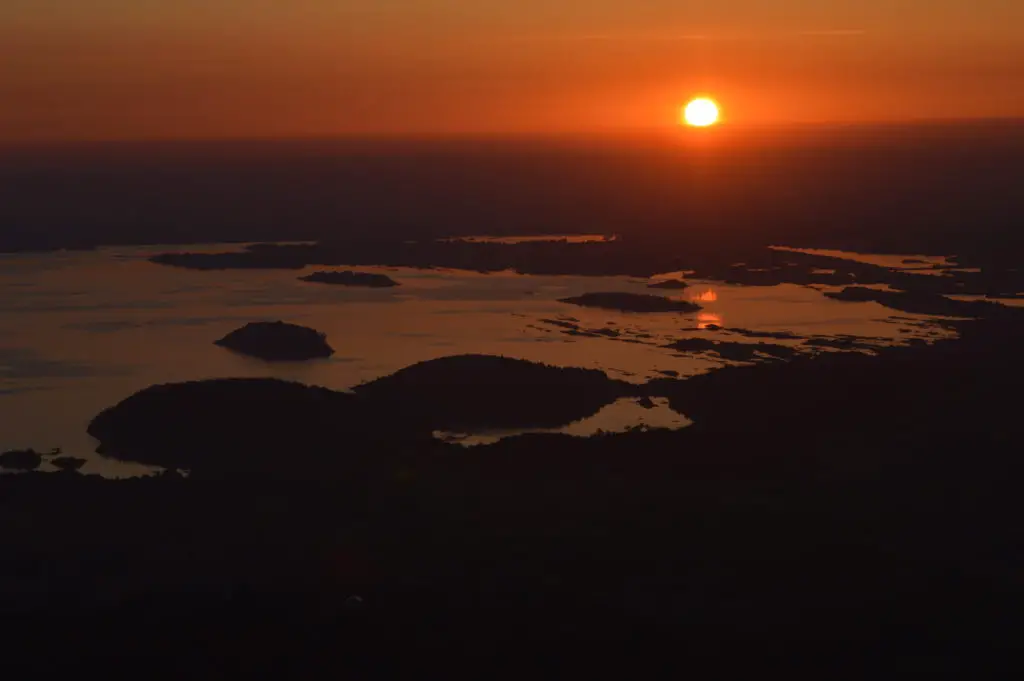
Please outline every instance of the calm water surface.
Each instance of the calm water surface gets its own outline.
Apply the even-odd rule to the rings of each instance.
[[[707,356],[680,354],[663,346],[691,335],[709,337],[708,325],[764,331],[788,331],[803,336],[853,335],[883,346],[918,337],[931,341],[947,333],[922,316],[901,315],[874,303],[842,303],[825,298],[819,291],[800,286],[744,287],[697,280],[680,296],[701,302],[705,310],[695,314],[630,314],[587,309],[561,303],[557,299],[594,291],[650,292],[646,280],[604,277],[528,276],[511,273],[481,274],[462,271],[365,268],[360,270],[385,272],[403,285],[385,290],[343,288],[297,281],[306,272],[243,270],[201,272],[153,265],[145,258],[166,248],[152,247],[0,256],[0,451],[17,447],[52,448],[90,459],[85,470],[112,475],[136,474],[141,468],[104,460],[92,453],[96,444],[85,433],[86,424],[101,410],[152,384],[205,378],[273,376],[342,390],[428,359],[463,353],[499,354],[560,365],[603,369],[612,377],[639,383],[672,371],[684,376],[711,370],[724,364]],[[270,364],[230,353],[212,342],[247,322],[278,319],[311,326],[326,333],[337,354],[329,360],[294,364]],[[563,431],[583,435],[638,426],[681,427],[687,420],[663,404],[647,410],[626,399]],[[565,322],[586,330],[615,329],[619,338],[567,335]],[[480,433],[458,438],[470,445],[490,441],[507,433]],[[236,246],[207,245],[186,250],[225,250]],[[728,341],[757,341],[731,334]],[[796,346],[801,341],[769,341]]]

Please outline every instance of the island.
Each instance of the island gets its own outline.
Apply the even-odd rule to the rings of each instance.
[[[239,353],[270,361],[299,361],[328,358],[335,352],[328,343],[324,334],[314,329],[280,321],[273,322],[252,322],[215,341],[215,344]]]
[[[146,388],[98,414],[89,425],[87,432],[101,443],[97,452],[110,458],[202,473],[231,473],[259,471],[283,475],[292,470],[314,468],[345,469],[373,460],[383,463],[432,440],[430,428],[414,413],[393,413],[353,394],[276,379],[241,378],[208,380],[156,385]]]
[[[874,302],[890,309],[905,313],[968,318],[1014,318],[1018,313],[1013,308],[986,301],[970,301],[958,300],[936,293],[920,291],[887,291],[858,286],[848,286],[839,291],[824,293],[827,298],[847,302]],[[934,280],[940,277],[927,277]]]
[[[343,392],[276,379],[217,379],[150,386],[98,414],[89,425],[88,433],[100,442],[98,453],[111,458],[207,475],[272,472],[277,476],[312,468],[343,474],[376,466],[394,466],[396,458],[420,455],[432,446],[448,447],[433,440],[434,431],[470,432],[495,429],[557,428],[591,416],[619,398],[641,395],[642,387],[612,379],[598,369],[565,368],[518,359],[487,355],[458,355],[419,363]]]
[[[14,450],[5,452],[0,455],[0,468],[5,468],[10,470],[25,471],[32,471],[38,469],[42,462],[43,455],[31,449],[25,450]]]
[[[318,271],[300,278],[301,281],[351,287],[382,288],[389,288],[401,285],[385,274],[348,271]]]
[[[689,284],[680,279],[668,279],[651,283],[648,284],[648,288],[652,289],[671,290],[682,290],[688,288]]]
[[[611,379],[602,370],[560,367],[500,356],[467,354],[422,362],[354,388],[355,394],[386,406],[391,413],[420,413],[436,430],[467,431],[489,429],[554,428],[591,416],[620,397],[629,396],[636,390],[631,384]]]
[[[691,302],[671,299],[662,296],[621,292],[595,292],[559,300],[559,302],[586,307],[614,310],[624,312],[648,313],[669,312],[691,313],[704,309],[699,305]]]
[[[53,459],[49,462],[52,466],[63,472],[76,473],[87,463],[86,459],[68,456],[61,456]]]
[[[713,354],[726,361],[741,362],[759,362],[793,358],[801,354],[798,349],[786,346],[761,342],[755,343],[750,343],[723,341],[717,341],[701,338],[684,338],[665,347],[684,353]]]

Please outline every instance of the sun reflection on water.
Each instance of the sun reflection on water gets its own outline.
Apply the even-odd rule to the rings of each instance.
[[[722,327],[724,321],[721,315],[710,313],[699,313],[697,320],[697,328],[701,330],[706,330],[713,327]]]

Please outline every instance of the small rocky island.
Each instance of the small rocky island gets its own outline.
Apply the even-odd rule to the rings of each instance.
[[[763,342],[751,343],[711,340],[703,338],[684,338],[665,347],[684,353],[702,354],[715,356],[723,360],[735,362],[760,362],[784,359],[791,359],[800,355],[801,351],[797,348]]]
[[[680,279],[668,279],[651,283],[648,284],[648,288],[652,289],[669,290],[682,290],[688,288],[689,284]]]
[[[214,343],[239,353],[270,361],[300,361],[330,357],[335,352],[327,342],[325,334],[314,329],[280,321],[250,323],[232,332]]]
[[[59,471],[64,472],[76,472],[83,468],[87,462],[86,459],[68,456],[61,456],[50,460],[50,464]]]
[[[596,292],[563,299],[559,302],[589,307],[627,312],[649,313],[668,312],[679,312],[686,313],[695,312],[703,309],[700,305],[686,301],[670,299],[662,296],[621,292]]]
[[[26,450],[13,450],[0,454],[0,468],[18,471],[31,471],[39,468],[43,460],[43,455],[31,449]]]
[[[300,278],[300,280],[308,282],[354,287],[379,288],[389,288],[399,286],[400,284],[384,274],[349,271],[319,271]]]

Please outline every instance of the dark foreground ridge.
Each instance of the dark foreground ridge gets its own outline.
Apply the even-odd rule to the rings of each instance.
[[[386,275],[377,273],[368,273],[349,271],[319,271],[299,278],[300,280],[308,282],[354,287],[383,288],[389,288],[399,286],[398,282]]]
[[[695,420],[689,429],[580,438],[551,435],[523,436],[469,451],[394,438],[395,425],[355,445],[351,432],[367,433],[359,397],[276,382],[222,382],[218,413],[210,414],[209,385],[160,387],[137,395],[94,423],[96,436],[114,438],[114,421],[146,441],[173,436],[183,420],[232,421],[253,432],[249,439],[220,442],[224,459],[244,460],[246,447],[269,433],[287,470],[208,470],[202,475],[114,481],[68,474],[0,476],[4,537],[0,547],[0,586],[6,629],[5,666],[27,659],[35,672],[102,659],[103,670],[128,662],[192,675],[273,670],[280,678],[351,673],[393,678],[393,666],[444,660],[445,671],[516,663],[548,670],[553,656],[572,660],[577,671],[608,671],[615,663],[677,665],[737,679],[781,669],[819,678],[905,678],[915,675],[1004,679],[1019,662],[1018,620],[1024,607],[1020,479],[1024,475],[1017,402],[1009,398],[1024,379],[1024,325],[1019,316],[957,323],[962,338],[929,346],[885,349],[876,357],[845,352],[727,369],[685,380],[655,380],[644,391],[669,397],[672,407]],[[364,466],[301,465],[314,460],[363,460]],[[178,399],[156,419],[147,405]]]
[[[270,361],[298,361],[327,358],[334,354],[334,350],[327,342],[326,335],[314,329],[280,321],[274,322],[255,322],[247,324],[216,341],[215,344],[237,352]]]
[[[674,300],[660,296],[621,292],[596,292],[563,299],[558,302],[586,307],[590,307],[627,312],[646,313],[673,312],[690,313],[703,309],[700,305],[686,301]]]

